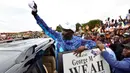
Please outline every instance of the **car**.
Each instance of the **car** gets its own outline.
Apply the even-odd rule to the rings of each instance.
[[[1,43],[0,46],[0,73],[56,73],[56,68],[54,49],[54,40],[50,38],[34,38],[36,39],[31,39],[21,40],[9,42]]]
[[[92,54],[92,51],[98,52],[99,50],[100,49],[87,50],[82,53],[80,57],[73,55],[73,51],[67,51],[58,53],[58,65],[56,65],[55,50],[54,42],[56,42],[51,38],[34,38],[32,39],[12,40],[12,41],[10,40],[0,44],[0,73],[74,73],[78,72],[82,73],[96,71],[94,72],[98,71],[100,73],[110,73],[110,69],[108,63],[102,58],[100,54],[96,55]],[[91,69],[93,70],[90,69],[91,67],[95,69],[96,70]],[[56,70],[56,66],[58,66],[57,68]],[[89,66],[86,66],[87,65]]]

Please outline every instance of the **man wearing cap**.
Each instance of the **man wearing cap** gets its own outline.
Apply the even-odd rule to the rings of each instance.
[[[61,33],[55,31],[49,28],[45,22],[41,19],[37,13],[37,6],[35,2],[33,0],[33,2],[29,4],[29,5],[32,10],[32,14],[36,20],[38,25],[42,28],[45,33],[45,34],[49,36],[55,40],[55,45],[56,49],[55,50],[57,60],[58,62],[58,58],[57,56],[59,52],[70,51],[75,50],[75,53],[73,53],[77,55],[79,54],[86,49],[91,49],[95,47],[96,45],[96,43],[94,41],[90,40],[85,40],[79,37],[77,37],[73,35],[74,33],[75,32],[70,29],[64,29],[63,27],[63,32]]]
[[[116,61],[118,60],[114,59],[113,55],[112,57],[111,54],[105,50],[105,48],[103,44],[101,43],[97,43],[98,46],[101,52],[101,54],[109,64],[113,69],[113,72],[111,73],[130,73],[130,43],[125,44],[123,45],[124,47],[122,54],[122,55],[126,57],[122,60],[120,61]]]

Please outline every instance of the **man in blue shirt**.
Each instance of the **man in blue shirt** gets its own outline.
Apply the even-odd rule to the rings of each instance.
[[[58,62],[58,57],[57,57],[59,52],[70,51],[76,50],[75,51],[75,53],[73,54],[77,55],[79,54],[86,49],[91,49],[95,47],[96,45],[96,43],[94,41],[90,40],[86,40],[79,37],[73,35],[74,33],[74,31],[70,29],[66,29],[62,28],[63,32],[61,33],[55,31],[48,27],[46,23],[45,24],[44,20],[41,19],[37,13],[37,6],[35,2],[33,0],[33,2],[29,4],[29,6],[32,10],[32,14],[36,20],[38,25],[42,28],[46,35],[50,36],[51,38],[55,40],[55,46],[56,50],[55,48],[56,59]]]
[[[121,61],[117,61],[110,53],[106,51],[104,45],[101,43],[97,43],[97,45],[101,51],[101,54],[109,64],[113,69],[113,72],[111,73],[130,73],[130,43],[125,44],[123,45],[124,47],[122,54],[122,55],[126,57],[122,60]]]
[[[94,41],[90,40],[86,40],[79,37],[73,35],[74,33],[74,31],[70,29],[66,29],[62,28],[63,32],[61,33],[55,31],[48,27],[46,23],[41,19],[37,13],[37,6],[35,2],[33,2],[31,7],[31,5],[29,5],[32,9],[32,14],[36,20],[38,25],[42,28],[46,35],[47,35],[54,39],[56,44],[56,48],[57,52],[71,51],[74,50],[78,49],[76,53],[80,53],[81,50],[90,49],[91,49],[96,46],[96,43]]]

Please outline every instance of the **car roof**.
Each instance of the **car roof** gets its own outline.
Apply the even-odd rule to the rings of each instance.
[[[34,51],[33,48],[34,45],[38,45],[34,47],[37,47],[35,48],[35,52],[38,51],[41,46],[43,47],[46,46],[43,50],[47,50],[46,49],[48,46],[45,45],[52,44],[54,41],[50,38],[39,38],[37,39],[32,39],[24,40],[16,41],[8,43],[4,43],[0,44],[0,72],[3,73],[10,69],[12,67],[16,64],[20,64],[21,62],[25,61],[26,56],[30,56],[32,53],[30,52]],[[51,40],[51,43],[48,42]]]

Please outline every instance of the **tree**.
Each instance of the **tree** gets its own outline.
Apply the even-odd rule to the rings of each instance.
[[[61,26],[57,26],[56,29],[56,31],[61,32],[63,30],[59,27]]]
[[[81,27],[81,24],[79,23],[74,24],[76,25],[76,31],[79,31],[79,27]]]
[[[88,25],[90,30],[91,30],[96,27],[99,27],[101,25],[102,21],[98,19],[94,20],[91,20],[87,23],[85,23],[82,25],[85,29],[86,25]]]

